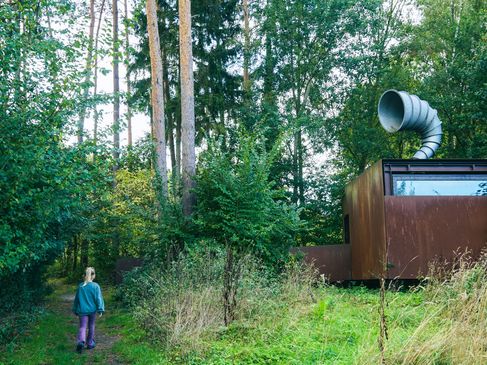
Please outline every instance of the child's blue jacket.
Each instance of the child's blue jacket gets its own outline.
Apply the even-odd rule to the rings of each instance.
[[[105,312],[104,305],[104,301],[102,295],[100,286],[96,283],[92,282],[88,282],[85,286],[83,282],[78,286],[72,309],[73,313],[77,315],[88,315],[96,312],[101,313]]]

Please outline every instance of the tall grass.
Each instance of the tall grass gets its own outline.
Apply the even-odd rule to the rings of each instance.
[[[223,284],[224,254],[217,252],[202,252],[195,254],[185,255],[165,270],[154,270],[140,275],[133,284],[141,283],[142,287],[151,288],[147,296],[140,293],[141,299],[133,309],[134,317],[152,339],[170,348],[177,348],[180,353],[194,352],[203,349],[207,343],[229,329],[224,327]],[[313,286],[316,280],[316,274],[313,269],[296,262],[289,263],[282,274],[272,273],[254,259],[249,257],[244,260],[242,277],[238,294],[235,328],[240,328],[270,317],[284,308],[291,309],[300,303],[313,301]]]
[[[141,293],[141,297],[134,310],[135,318],[152,339],[164,344],[169,347],[180,346],[190,349],[198,345],[200,338],[204,333],[215,329],[222,322],[223,314],[219,306],[222,289],[221,282],[223,267],[223,259],[219,253],[206,252],[202,254],[182,257],[173,263],[165,270],[152,270],[141,275],[137,281],[142,281],[146,287],[151,287],[151,293]]]
[[[453,268],[440,265],[433,265],[423,285],[415,290],[422,290],[424,299],[418,312],[422,311],[421,317],[408,332],[404,337],[404,324],[407,319],[399,317],[388,323],[389,340],[385,344],[385,354],[384,358],[370,347],[359,356],[357,364],[374,364],[378,363],[412,365],[441,364],[462,365],[487,364],[487,255],[483,255],[480,260],[474,261],[467,254],[463,254],[458,259]],[[394,307],[395,303],[388,303],[389,307]]]
[[[223,282],[224,254],[216,251],[185,255],[166,270],[153,270],[138,276],[135,282],[141,298],[134,311],[137,320],[154,341],[164,344],[166,353],[209,364],[221,355],[226,358],[220,363],[263,364],[283,363],[388,364],[436,364],[440,365],[487,364],[487,255],[475,263],[466,255],[461,256],[452,270],[439,265],[432,267],[431,273],[420,285],[409,290],[395,290],[392,284],[382,290],[370,289],[363,287],[343,288],[321,285],[314,270],[297,262],[290,262],[281,274],[272,274],[251,258],[246,260],[239,289],[236,319],[229,327],[223,326]],[[382,352],[377,346],[382,332]]]
[[[396,360],[404,364],[483,364],[487,364],[487,258],[486,254],[479,261],[474,262],[466,255],[462,255],[459,259],[457,266],[446,278],[438,271],[433,271],[425,292],[427,300],[431,303],[431,309],[404,347],[403,351],[397,353]]]

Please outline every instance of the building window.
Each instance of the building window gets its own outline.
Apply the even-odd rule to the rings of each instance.
[[[454,175],[450,174],[393,174],[393,194],[399,196],[487,196],[487,175],[459,174]]]

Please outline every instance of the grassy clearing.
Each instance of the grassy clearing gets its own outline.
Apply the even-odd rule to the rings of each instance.
[[[390,288],[386,291],[385,312],[388,336],[384,340],[384,353],[380,352],[378,344],[381,306],[379,289],[368,289],[364,287],[340,288],[331,286],[311,287],[298,276],[284,277],[276,287],[266,290],[253,278],[249,279],[250,286],[241,290],[240,317],[227,328],[210,323],[206,331],[190,332],[180,332],[182,338],[175,342],[173,334],[180,326],[178,316],[170,316],[171,311],[163,310],[164,317],[155,319],[137,311],[129,320],[130,325],[137,329],[134,319],[147,328],[153,321],[164,322],[164,331],[153,337],[154,345],[140,341],[148,332],[134,332],[132,341],[128,338],[122,341],[124,356],[135,364],[200,364],[204,365],[257,364],[382,364],[479,365],[487,363],[487,262],[485,258],[474,264],[462,256],[452,272],[432,272],[427,284],[410,289],[397,290]],[[158,305],[164,305],[165,291],[160,292],[154,291],[150,300],[143,303],[141,311],[147,311]],[[173,300],[171,307],[176,312],[182,309],[187,312],[190,305],[183,289],[178,300]],[[145,353],[148,357],[138,362],[136,353],[149,349]],[[120,323],[120,328],[128,325]]]
[[[148,332],[140,327],[140,314],[115,307],[110,290],[107,294],[107,314],[97,325],[98,330],[116,340],[107,351],[94,352],[91,357],[77,355],[73,351],[73,341],[76,325],[75,319],[58,310],[59,289],[50,299],[46,312],[37,324],[29,330],[29,337],[9,347],[0,357],[0,364],[106,364],[167,365],[292,364],[379,364],[381,360],[378,344],[380,297],[379,290],[362,287],[344,288],[325,286],[302,290],[298,284],[293,292],[288,286],[277,296],[267,296],[254,292],[252,296],[242,291],[242,316],[227,328],[212,326],[207,332],[185,332],[180,336],[190,336],[178,342],[165,342],[153,337],[149,342]],[[386,309],[388,336],[385,342],[384,364],[478,365],[487,363],[487,273],[485,260],[475,265],[461,263],[453,273],[430,278],[429,284],[409,290],[388,290],[386,294]],[[195,345],[189,346],[191,336],[195,336]],[[177,322],[177,317],[166,317]],[[251,303],[254,298],[259,303]]]
[[[371,343],[376,343],[378,332],[378,290],[369,290],[364,288],[344,289],[330,287],[314,292],[317,302],[313,304],[288,307],[284,304],[277,312],[267,318],[262,318],[254,322],[235,323],[226,330],[221,331],[217,339],[208,344],[208,350],[194,363],[207,364],[355,364],[359,356]],[[414,311],[422,300],[420,295],[413,293],[394,293],[393,296],[396,301],[401,303],[402,310],[406,309]]]
[[[121,336],[121,340],[114,346],[114,350],[128,363],[136,365],[163,364],[210,364],[214,365],[247,364],[358,364],[377,363],[370,360],[378,355],[377,341],[379,317],[378,313],[379,297],[378,290],[359,287],[350,289],[330,287],[313,290],[317,302],[289,306],[289,303],[283,303],[270,315],[249,320],[237,321],[227,328],[222,327],[205,341],[204,338],[198,348],[190,351],[186,348],[177,346],[169,348],[147,342],[145,332],[138,328],[132,315],[122,314],[108,318],[105,325]],[[424,291],[414,292],[388,292],[388,298],[392,303],[387,312],[390,318],[395,324],[394,334],[390,337],[390,341],[399,342],[412,334],[423,318]]]
[[[22,364],[109,364],[110,357],[115,356],[123,363],[136,365],[199,364],[352,364],[368,345],[376,341],[378,317],[378,291],[359,287],[350,289],[330,287],[314,289],[315,303],[288,304],[284,302],[274,308],[273,313],[249,320],[236,321],[228,328],[221,327],[210,337],[202,339],[198,349],[189,351],[185,348],[176,346],[169,349],[159,344],[150,343],[145,332],[136,323],[132,314],[120,308],[114,308],[110,290],[106,291],[107,315],[97,322],[97,330],[118,339],[108,353],[96,352],[90,358],[85,352],[81,357],[73,351],[73,340],[76,329],[76,318],[63,312],[58,301],[59,295],[71,293],[73,288],[60,284],[49,299],[46,311],[37,323],[29,329],[28,334],[22,341],[11,345],[5,353],[0,354],[0,363],[5,365]],[[401,317],[400,312],[406,310],[416,314],[423,297],[423,293],[397,292],[388,295],[397,304],[391,314]],[[416,315],[417,320],[411,319],[404,321],[405,332],[411,332],[421,319]]]

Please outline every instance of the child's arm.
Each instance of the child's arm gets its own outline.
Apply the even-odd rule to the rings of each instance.
[[[75,298],[73,302],[72,311],[76,316],[78,311],[79,301],[78,294],[79,288],[77,288]]]
[[[103,295],[102,297],[101,289],[98,284],[96,292],[96,300],[97,312],[101,314],[105,311],[104,304]]]

